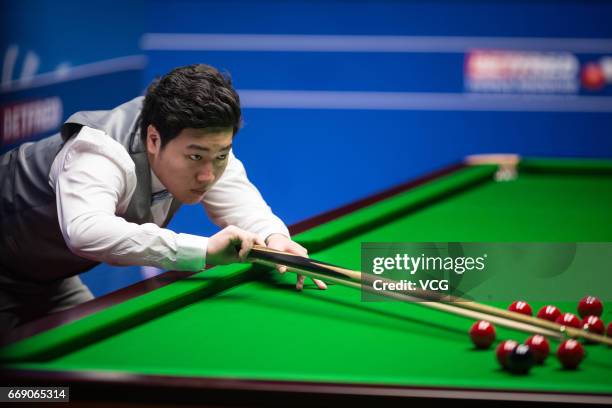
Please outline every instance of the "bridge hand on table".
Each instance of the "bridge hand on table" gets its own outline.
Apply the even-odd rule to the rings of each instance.
[[[303,247],[282,234],[272,234],[266,238],[267,247],[274,250],[281,251],[304,257],[308,257],[307,250]],[[304,276],[298,274],[296,289],[299,291],[303,290],[304,280]],[[318,288],[322,290],[327,289],[327,285],[323,282],[317,279],[312,279],[312,280]],[[281,274],[286,272],[287,268],[281,265],[277,265],[277,269]]]

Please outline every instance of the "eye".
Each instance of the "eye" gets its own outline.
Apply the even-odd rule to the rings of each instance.
[[[227,154],[225,154],[217,156],[217,160],[222,161],[226,159],[227,158]]]
[[[190,160],[197,161],[201,160],[202,158],[202,156],[197,154],[193,154],[188,156]]]

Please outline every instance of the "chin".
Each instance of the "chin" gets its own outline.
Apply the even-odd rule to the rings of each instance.
[[[195,204],[201,202],[204,196],[204,194],[198,194],[191,191],[190,191],[178,197],[174,197],[177,198],[181,203],[186,204]]]
[[[198,199],[193,197],[174,197],[182,204],[184,204],[189,205],[199,203],[201,200]]]

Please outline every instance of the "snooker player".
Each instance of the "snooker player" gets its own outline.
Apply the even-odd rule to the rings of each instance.
[[[258,191],[248,180],[243,165],[232,153],[232,144],[242,122],[239,98],[229,78],[212,67],[200,64],[177,68],[150,85],[145,96],[136,98],[109,111],[76,112],[63,125],[60,133],[37,142],[24,144],[0,156],[0,332],[48,313],[64,309],[94,298],[77,275],[99,264],[152,266],[165,269],[199,271],[207,264],[216,265],[244,261],[253,245],[266,245],[270,248],[306,256],[306,250],[291,239],[286,226],[271,210]],[[224,229],[210,237],[178,233],[165,228],[181,204],[201,203],[212,221]],[[296,288],[303,289],[303,277],[299,275]],[[325,289],[324,282],[315,280],[317,287]]]

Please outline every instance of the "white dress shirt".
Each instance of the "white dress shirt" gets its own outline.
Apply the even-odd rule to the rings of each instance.
[[[126,212],[136,186],[135,165],[125,148],[102,131],[84,126],[79,134],[69,140],[55,158],[49,176],[49,182],[56,194],[59,225],[68,247],[79,256],[114,265],[129,265],[152,266],[164,269],[196,271],[204,269],[208,238],[189,234],[177,233],[161,227],[169,211],[172,196],[162,194],[160,199],[154,200],[151,208],[154,222],[140,225],[128,222],[120,216]],[[233,225],[257,234],[264,240],[271,234],[280,233],[289,236],[288,228],[271,210],[255,187],[248,180],[243,164],[230,152],[228,164],[224,173],[203,198],[202,204],[211,220],[220,227]],[[151,170],[152,193],[156,193],[165,189],[163,185]]]

